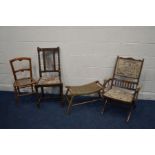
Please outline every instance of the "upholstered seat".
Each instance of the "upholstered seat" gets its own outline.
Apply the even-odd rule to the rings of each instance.
[[[39,80],[38,85],[43,85],[56,84],[60,84],[61,83],[59,77],[41,77]]]
[[[130,104],[131,104],[132,101],[134,96],[133,91],[117,87],[114,87],[105,93],[104,94],[105,97],[112,98],[116,100],[118,100],[126,102]]]

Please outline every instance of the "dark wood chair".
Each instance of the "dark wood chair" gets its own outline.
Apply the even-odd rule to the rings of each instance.
[[[122,103],[127,104],[129,107],[129,112],[126,121],[128,122],[130,118],[132,110],[135,106],[138,96],[141,86],[140,88],[139,81],[142,69],[144,60],[145,59],[139,60],[132,58],[127,58],[119,57],[118,55],[116,62],[114,72],[112,78],[105,80],[104,85],[104,87],[103,96],[105,100],[104,107],[102,111],[102,113],[104,112],[106,104],[110,101],[112,100],[121,102]]]
[[[37,49],[38,53],[39,71],[39,75],[40,77],[37,83],[36,88],[36,92],[38,93],[38,87],[39,88],[41,88],[41,95],[40,97],[39,93],[38,96],[38,102],[40,106],[40,103],[41,97],[42,96],[44,96],[44,87],[59,87],[61,100],[63,97],[63,84],[61,80],[61,76],[60,59],[60,54],[59,47],[55,48],[40,48],[38,47]]]
[[[27,57],[20,57],[16,58],[12,59],[11,58],[10,63],[12,70],[14,78],[14,83],[13,85],[15,93],[17,104],[19,100],[19,96],[23,96],[33,94],[35,93],[34,88],[34,87],[36,83],[37,82],[33,79],[32,74],[32,69],[31,58]],[[29,93],[29,92],[24,93],[22,90],[22,89],[30,87],[32,92]]]

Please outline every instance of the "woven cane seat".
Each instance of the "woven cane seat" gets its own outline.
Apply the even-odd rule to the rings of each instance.
[[[101,90],[102,88],[102,86],[96,81],[93,82],[88,84],[87,84],[79,86],[66,86],[66,88],[68,88],[71,95],[77,96],[80,95],[85,95],[95,93]]]
[[[32,80],[29,78],[21,78],[23,79],[19,79],[14,82],[14,86],[17,87],[22,87],[34,84],[37,82],[33,79]]]

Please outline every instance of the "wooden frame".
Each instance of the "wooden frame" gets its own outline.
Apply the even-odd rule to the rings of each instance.
[[[102,112],[103,113],[107,104],[108,101],[113,100],[118,101],[122,103],[127,103],[125,104],[129,105],[129,110],[128,115],[126,121],[127,123],[129,120],[131,115],[132,109],[136,107],[136,102],[139,92],[141,88],[139,84],[139,81],[143,65],[144,59],[140,60],[139,60],[132,58],[127,58],[119,57],[118,55],[116,62],[112,78],[105,80],[104,85],[103,84],[104,88],[103,96],[105,100],[104,106]],[[114,96],[116,97],[113,97],[108,94],[114,87],[124,89],[122,90],[132,91],[132,96],[130,96],[130,100],[124,100],[124,99],[120,97],[121,98]],[[118,69],[119,66],[118,66],[121,61],[127,62],[127,61],[131,63],[130,66],[126,66],[125,67],[126,63],[124,63],[124,67],[122,64],[122,71],[120,68]],[[132,63],[134,63],[133,66],[132,68]],[[131,73],[134,72],[134,74]],[[124,75],[123,73],[124,70]],[[136,72],[137,70],[137,74]],[[117,96],[117,93],[116,94]]]
[[[67,89],[66,92],[65,96],[68,104],[67,113],[70,113],[72,108],[72,106],[82,105],[83,104],[96,101],[100,99],[102,99],[101,96],[101,92],[103,89],[103,85],[101,85],[99,81],[95,81],[84,85],[76,86],[66,86]],[[98,94],[99,96],[99,98],[91,100],[78,103],[73,103],[73,99],[74,101],[75,97],[80,96],[89,95],[91,94]]]
[[[36,91],[38,95],[38,102],[40,106],[40,101],[42,96],[44,96],[44,87],[59,87],[60,91],[60,97],[63,98],[63,84],[61,79],[61,75],[60,58],[60,51],[59,47],[55,48],[38,48],[40,47],[37,48],[38,54],[39,71],[39,75],[40,77],[37,83],[35,89],[36,87]],[[44,83],[40,83],[40,82],[44,77],[43,73],[44,74],[46,73],[52,73],[52,74],[56,73],[58,74],[57,77],[59,82],[53,83],[48,83],[50,84]],[[52,68],[49,69],[47,66],[47,62],[46,57],[47,52],[52,56],[50,60],[50,64]],[[39,93],[38,92],[38,88],[41,88],[41,95],[40,97]],[[51,75],[49,78],[54,76]]]
[[[34,88],[34,87],[36,83],[36,82],[33,78],[32,71],[32,67],[31,58],[27,57],[19,57],[17,58],[11,59],[10,62],[11,68],[13,73],[14,79],[14,83],[13,85],[16,98],[16,100],[17,104],[19,100],[19,96],[21,96],[30,95],[35,93]],[[29,67],[17,69],[16,68],[14,64],[15,62],[18,63],[22,62],[23,61],[27,61],[29,65],[27,66]],[[28,88],[26,87],[31,87],[32,92],[30,93],[21,93],[20,89],[24,88]],[[27,72],[25,71],[29,72],[29,77],[18,78],[17,75],[19,73],[21,74],[23,72]]]

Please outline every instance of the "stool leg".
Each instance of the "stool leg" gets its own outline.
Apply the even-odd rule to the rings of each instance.
[[[68,94],[69,90],[68,88],[65,94],[65,99],[67,100],[64,100],[64,104],[68,104],[69,103]]]
[[[74,96],[71,96],[71,100],[70,98],[69,103],[67,110],[67,114],[69,114],[71,111],[72,103]]]

